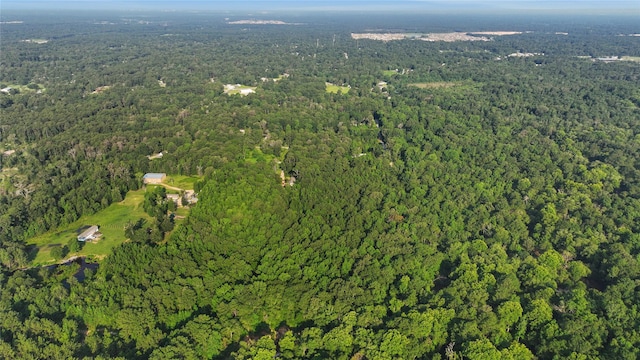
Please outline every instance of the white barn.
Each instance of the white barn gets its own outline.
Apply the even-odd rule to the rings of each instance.
[[[96,239],[99,228],[97,225],[93,225],[87,229],[77,236],[77,240],[83,242]]]

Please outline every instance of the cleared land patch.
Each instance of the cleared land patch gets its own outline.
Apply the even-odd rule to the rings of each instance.
[[[115,203],[93,215],[85,216],[70,224],[30,239],[26,243],[35,247],[32,251],[36,254],[32,262],[34,266],[54,264],[58,262],[49,254],[53,248],[65,246],[71,241],[75,241],[80,230],[92,225],[98,225],[102,237],[95,242],[86,242],[81,250],[75,253],[70,253],[65,257],[78,256],[88,256],[96,258],[101,258],[111,253],[112,249],[126,240],[124,230],[128,222],[142,218],[153,221],[151,217],[145,213],[142,206],[144,199],[144,189],[134,191],[130,191],[122,202]]]
[[[224,87],[224,93],[228,94],[229,95],[237,95],[237,94],[245,96],[255,92],[255,91],[257,87],[253,87],[239,84],[225,84]]]
[[[514,31],[488,31],[486,32],[459,32],[437,33],[352,33],[351,37],[356,40],[363,39],[367,39],[381,41],[388,41],[408,39],[414,39],[432,42],[441,41],[445,42],[466,41],[490,41],[493,39],[487,36],[500,36],[522,34],[522,32]]]
[[[274,82],[278,82],[281,80],[290,76],[288,73],[285,73],[280,75],[276,78],[271,78],[263,77],[262,76],[261,81],[266,82],[272,81]]]
[[[403,39],[407,38],[407,35],[402,33],[359,33],[361,34],[355,33],[351,33],[351,37],[356,40],[363,39],[367,39],[381,41],[403,40]]]
[[[459,32],[453,32],[451,33],[430,33],[419,37],[420,40],[432,42],[440,41],[445,42],[468,41],[491,41],[491,38],[483,36],[479,36],[471,35],[467,33]]]
[[[97,88],[90,94],[99,94],[111,88],[111,86],[101,86]]]
[[[194,186],[197,181],[201,180],[201,177],[194,176],[180,175],[168,175],[164,182],[169,185],[185,190],[194,190]]]
[[[622,56],[619,60],[626,61],[640,62],[640,57],[636,56]]]
[[[231,21],[227,22],[227,24],[236,25],[293,25],[295,24],[285,22],[280,20],[238,20],[236,21]]]
[[[529,53],[515,52],[517,53],[512,53],[506,56],[509,57],[529,57],[538,56],[542,56],[545,54],[541,53]]]
[[[45,39],[26,39],[21,41],[22,42],[29,43],[40,44],[44,44],[49,42],[49,40]]]
[[[350,86],[340,86],[330,83],[326,82],[328,83],[325,83],[326,87],[326,92],[329,93],[336,93],[341,92],[344,94],[348,93],[350,89]]]
[[[636,62],[640,62],[640,57],[636,56],[605,56],[601,57],[581,56],[576,56],[579,58],[585,59],[589,59],[593,61],[599,61],[607,63],[613,62],[626,61]]]
[[[471,34],[483,35],[494,36],[518,35],[523,33],[520,31],[484,31],[480,32],[472,32]]]
[[[3,83],[3,87],[2,92],[5,93],[10,93],[10,89],[14,89],[19,91],[21,93],[38,93],[43,92],[47,89],[41,84],[30,84],[26,85],[10,84],[6,85],[6,88]]]

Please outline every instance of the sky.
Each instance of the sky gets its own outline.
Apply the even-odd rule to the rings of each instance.
[[[21,9],[39,10],[56,9],[66,9],[89,10],[101,9],[116,10],[157,10],[161,11],[200,10],[218,11],[233,10],[261,11],[266,10],[285,10],[336,11],[341,10],[357,12],[378,11],[417,11],[482,12],[508,12],[512,11],[569,12],[623,13],[629,15],[640,15],[640,0],[562,0],[558,1],[512,0],[358,0],[244,0],[102,0],[2,0],[0,10]]]

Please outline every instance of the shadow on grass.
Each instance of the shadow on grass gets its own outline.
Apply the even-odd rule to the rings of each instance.
[[[26,254],[28,262],[30,263],[35,260],[35,259],[39,252],[39,247],[35,245],[30,245],[24,250],[26,250]]]

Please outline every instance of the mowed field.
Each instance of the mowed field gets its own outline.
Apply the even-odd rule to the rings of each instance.
[[[326,92],[329,93],[336,93],[340,92],[344,94],[348,93],[350,89],[350,87],[346,86],[340,86],[329,83],[326,83]]]
[[[168,185],[186,190],[193,190],[196,182],[202,179],[202,177],[193,176],[179,175],[168,175],[164,182]]]
[[[71,241],[75,241],[78,234],[84,229],[95,224],[99,226],[102,237],[94,243],[90,242],[85,243],[81,250],[75,253],[68,253],[65,258],[75,256],[86,256],[99,259],[111,253],[112,249],[125,241],[124,228],[129,221],[133,222],[140,218],[144,218],[151,221],[151,217],[145,213],[142,206],[144,199],[144,188],[136,191],[130,191],[122,202],[116,203],[97,213],[89,216],[83,216],[76,222],[33,238],[27,241],[27,245],[33,246],[29,254],[32,259],[31,262],[33,266],[47,265],[57,263],[50,253],[53,248],[68,245]]]

